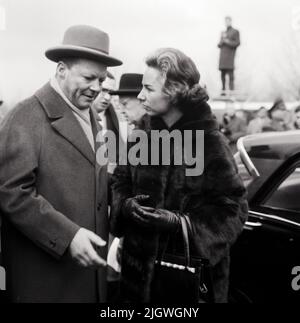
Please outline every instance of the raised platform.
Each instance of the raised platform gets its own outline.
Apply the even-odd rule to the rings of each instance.
[[[226,94],[222,95],[222,94],[218,96],[212,98],[213,101],[232,102],[244,102],[247,100],[247,96],[245,95],[243,95],[237,92],[227,92]]]

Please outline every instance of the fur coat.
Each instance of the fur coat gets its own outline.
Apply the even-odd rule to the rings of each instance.
[[[113,177],[113,190],[112,207],[110,221],[111,230],[114,235],[124,238],[122,257],[122,271],[121,288],[122,300],[128,302],[149,302],[154,265],[164,237],[151,230],[142,228],[135,223],[122,217],[122,205],[126,198],[133,197],[141,194],[150,195],[155,207],[175,211],[189,216],[192,226],[191,253],[200,257],[207,259],[212,267],[212,276],[215,302],[227,302],[229,275],[229,256],[230,248],[241,232],[248,213],[248,207],[246,199],[246,192],[242,181],[238,174],[237,169],[230,150],[223,135],[219,132],[217,123],[208,104],[203,102],[187,107],[185,114],[170,130],[204,130],[204,173],[199,176],[186,176],[185,172],[187,167],[184,163],[180,166],[156,166],[118,166]],[[150,129],[162,130],[168,128],[160,118],[145,116],[138,127],[150,134]],[[174,251],[179,247],[182,234],[178,232],[169,235],[168,246]],[[195,149],[195,135],[192,141]],[[175,152],[171,148],[171,156]]]

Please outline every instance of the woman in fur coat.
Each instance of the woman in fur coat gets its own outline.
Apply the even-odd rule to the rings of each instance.
[[[143,162],[137,165],[118,166],[113,177],[113,194],[110,221],[112,234],[124,238],[121,260],[121,293],[123,302],[156,302],[150,295],[155,263],[161,251],[166,249],[174,253],[179,252],[182,245],[181,216],[185,215],[189,217],[192,229],[190,234],[191,254],[207,260],[211,269],[212,287],[215,302],[227,302],[229,277],[229,258],[230,248],[241,232],[248,213],[245,188],[239,176],[230,150],[207,103],[208,98],[205,91],[199,86],[200,75],[193,61],[183,53],[176,49],[166,48],[157,51],[146,59],[146,70],[143,77],[143,88],[138,97],[142,102],[147,113],[137,127],[147,134],[149,158],[147,163]],[[166,134],[175,130],[183,135],[188,129],[192,134],[186,148],[180,145],[171,144],[169,153],[170,161],[169,165],[163,164],[161,155],[158,163],[152,165],[151,135],[154,130],[167,130]],[[200,154],[204,170],[195,176],[191,176],[188,171],[192,168],[185,160],[180,164],[176,162],[180,149],[200,149],[201,143],[198,142],[197,130],[204,130],[204,153]],[[161,144],[154,143],[160,147],[160,153],[167,153],[162,151]]]

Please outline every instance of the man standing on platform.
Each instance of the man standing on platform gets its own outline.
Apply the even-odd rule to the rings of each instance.
[[[232,27],[232,17],[226,17],[225,22],[227,29],[221,35],[221,39],[218,45],[220,49],[220,54],[219,69],[221,73],[222,87],[222,91],[221,95],[224,96],[226,95],[226,76],[229,75],[229,88],[231,95],[235,88],[234,85],[234,68],[235,70],[234,61],[237,47],[240,45],[240,36],[239,31]]]

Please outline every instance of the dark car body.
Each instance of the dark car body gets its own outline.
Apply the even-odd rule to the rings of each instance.
[[[244,227],[244,231],[232,249],[231,272],[231,296],[234,301],[241,302],[266,303],[299,303],[300,299],[300,185],[300,131],[291,131],[289,132],[267,133],[245,137],[238,142],[238,152],[235,157],[248,190],[249,212],[249,217]]]

